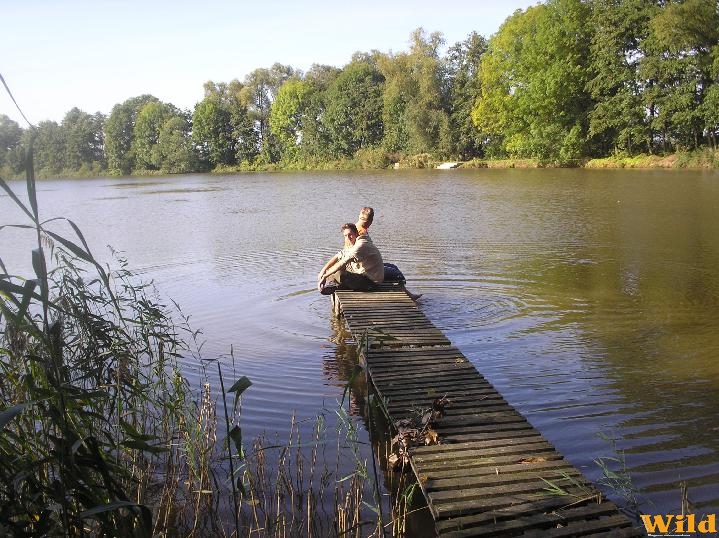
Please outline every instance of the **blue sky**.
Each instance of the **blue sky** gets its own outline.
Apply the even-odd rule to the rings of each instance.
[[[473,1],[467,0],[383,0],[324,1],[240,0],[171,1],[135,0],[0,0],[0,71],[28,119],[34,123],[47,119],[59,122],[74,105],[87,112],[109,113],[113,105],[146,92],[184,109],[192,109],[201,98],[205,81],[227,82],[235,78],[241,80],[252,70],[279,62],[305,71],[314,63],[344,66],[356,51],[400,52],[407,50],[410,33],[421,25],[427,32],[441,31],[449,45],[462,40],[473,30],[489,38],[512,12],[537,4],[536,0]],[[2,87],[0,112],[27,127]]]

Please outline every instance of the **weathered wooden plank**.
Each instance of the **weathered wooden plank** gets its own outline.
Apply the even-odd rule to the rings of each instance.
[[[618,528],[629,524],[627,518],[621,514],[615,513],[615,514],[595,519],[587,519],[580,521],[573,521],[563,525],[550,529],[525,532],[527,538],[533,537],[540,538],[548,537],[553,538],[581,536],[591,533],[600,534],[605,537],[612,536],[611,531]]]
[[[445,476],[449,473],[440,471],[423,479],[423,484],[426,491],[448,491],[469,489],[483,487],[493,487],[521,483],[535,483],[539,480],[557,481],[569,477],[579,480],[584,480],[580,472],[570,467],[553,468],[520,473],[508,474],[504,472],[500,474],[491,474],[475,475],[467,472],[457,473],[453,476]]]
[[[584,502],[596,502],[597,495],[585,495],[584,489],[575,487],[567,489],[568,495],[554,495],[537,490],[528,492],[519,491],[501,496],[480,499],[470,498],[458,499],[447,502],[434,502],[435,494],[428,495],[430,508],[437,519],[459,516],[473,512],[504,509],[509,510],[522,506],[522,510],[517,513],[533,513],[560,509]]]
[[[559,526],[565,526],[577,521],[583,521],[589,519],[595,519],[605,516],[609,516],[617,513],[617,507],[613,503],[606,502],[602,503],[590,503],[586,505],[521,517],[513,515],[511,519],[498,519],[496,512],[480,514],[480,515],[441,521],[437,525],[438,529],[447,531],[441,535],[453,538],[460,538],[474,536],[498,536],[537,531],[541,533]],[[633,536],[636,534],[629,534],[625,536]]]
[[[536,520],[543,521],[548,516],[555,513],[563,513],[567,510],[574,510],[594,505],[606,505],[613,506],[609,503],[594,503],[590,501],[566,507],[566,500],[556,498],[532,501],[528,503],[518,503],[512,506],[504,508],[470,512],[466,514],[445,518],[437,521],[436,526],[439,531],[443,531],[442,535],[451,531],[460,532],[464,529],[475,529],[483,525],[487,525],[491,528],[500,523],[504,522],[517,521],[520,528],[531,526],[531,522]],[[481,535],[486,533],[477,533]]]
[[[424,459],[428,459],[446,454],[465,453],[469,451],[482,450],[490,450],[527,445],[528,444],[539,443],[550,444],[546,439],[535,430],[529,430],[519,435],[490,439],[474,440],[466,442],[443,445],[442,444],[419,447],[415,449],[415,454],[417,458]]]

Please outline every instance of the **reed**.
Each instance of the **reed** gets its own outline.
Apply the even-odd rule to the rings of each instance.
[[[199,455],[207,452],[208,428],[193,432],[192,426],[210,422],[203,415],[205,408],[188,401],[189,388],[178,367],[177,358],[186,351],[184,328],[173,321],[173,310],[162,303],[150,284],[138,282],[123,258],[114,253],[113,269],[102,266],[91,252],[78,226],[64,218],[41,220],[36,194],[31,152],[28,154],[25,201],[0,178],[0,185],[26,218],[26,223],[0,226],[0,234],[13,228],[32,231],[35,245],[28,245],[34,274],[22,276],[11,274],[0,256],[0,441],[0,530],[17,536],[101,534],[105,535],[150,536],[169,526],[184,526],[181,500],[205,481],[208,462]]]

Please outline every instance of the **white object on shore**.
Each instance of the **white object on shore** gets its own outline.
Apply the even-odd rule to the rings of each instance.
[[[458,167],[461,163],[459,162],[445,162],[438,165],[437,165],[436,169],[453,169]]]

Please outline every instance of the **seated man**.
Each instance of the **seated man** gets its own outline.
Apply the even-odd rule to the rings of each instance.
[[[359,237],[357,227],[351,223],[345,223],[341,228],[345,240],[346,246],[326,263],[318,274],[318,288],[322,294],[328,295],[339,289],[347,289],[357,291],[368,291],[373,289],[384,280],[384,267],[381,254],[372,242],[368,234]]]

